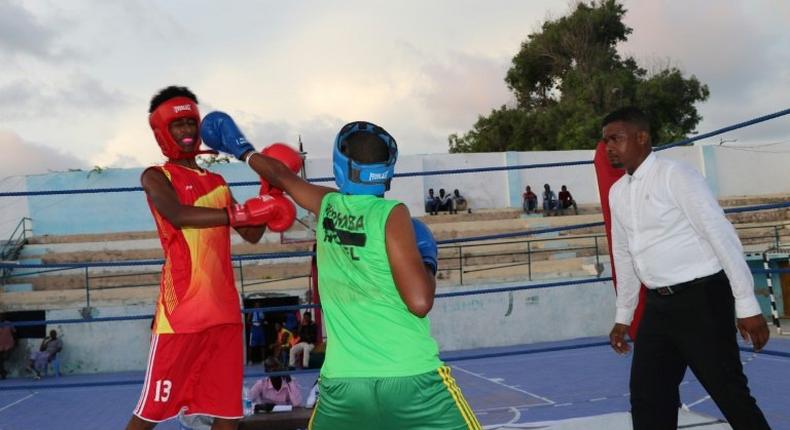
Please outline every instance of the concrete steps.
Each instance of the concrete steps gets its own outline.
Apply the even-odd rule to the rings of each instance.
[[[495,280],[537,279],[589,276],[600,273],[600,262],[608,260],[608,245],[604,239],[592,237],[603,233],[602,226],[571,230],[440,246],[439,285],[455,285],[461,282],[460,267],[464,269],[464,284]],[[163,258],[156,232],[128,232],[111,234],[33,237],[21,253],[22,262],[67,263],[146,260]],[[596,206],[581,206],[579,215],[544,216],[535,214],[525,215],[520,209],[476,210],[471,213],[445,214],[421,217],[430,227],[439,241],[456,238],[466,238],[565,226],[601,222],[600,208]],[[8,286],[3,294],[3,308],[10,306],[43,306],[63,300],[85,301],[86,269],[71,269],[67,271],[10,278],[15,286]],[[161,266],[156,264],[145,266],[91,268],[87,271],[91,300],[123,301],[124,297],[153,303],[158,289]],[[310,257],[243,262],[244,293],[286,290],[306,291]],[[790,210],[781,209],[729,216],[737,225],[745,248],[754,251],[765,249],[778,238],[781,243],[790,244]],[[280,235],[267,233],[260,244],[248,244],[235,234],[231,238],[233,255],[309,251],[312,247],[311,243],[280,244]],[[729,206],[742,206],[787,201],[788,196],[775,196],[768,198],[735,198],[721,201]],[[21,274],[34,269],[17,269],[16,274]],[[236,268],[237,282],[243,278]]]

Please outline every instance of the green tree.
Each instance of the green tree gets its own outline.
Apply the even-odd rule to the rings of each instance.
[[[602,0],[589,3],[580,2],[569,15],[543,23],[541,31],[529,35],[514,58],[505,80],[517,100],[515,106],[505,106],[492,110],[488,116],[480,116],[472,129],[463,135],[453,134],[448,137],[450,152],[487,152],[594,148],[600,134],[600,122],[607,113],[622,106],[633,105],[644,109],[651,118],[654,143],[666,143],[679,139],[694,131],[701,118],[693,104],[706,100],[709,94],[708,88],[693,76],[686,79],[678,68],[667,67],[649,75],[632,57],[621,58],[616,49],[617,43],[626,41],[632,30],[621,21],[627,10],[615,0]]]

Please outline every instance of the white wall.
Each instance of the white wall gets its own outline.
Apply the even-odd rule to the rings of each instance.
[[[493,171],[488,172],[423,176],[422,197],[427,196],[428,189],[433,188],[437,197],[442,187],[448,193],[452,193],[454,189],[459,189],[460,193],[467,199],[471,208],[493,208],[509,206],[508,182],[508,171]],[[475,154],[431,154],[416,156],[422,158],[422,166],[418,171],[428,171],[506,166],[505,153],[477,153]]]
[[[597,283],[459,297],[437,298],[430,314],[432,333],[438,342],[441,351],[448,351],[487,347],[518,345],[543,341],[555,341],[605,335],[611,327],[614,316],[614,291],[610,281]],[[61,356],[61,370],[68,374],[145,370],[150,341],[150,319],[48,325],[46,330],[57,330],[65,345]],[[153,305],[136,305],[92,308],[93,317],[108,317],[149,315],[153,313]],[[40,339],[21,342],[5,366],[17,375],[30,351],[38,347]],[[47,311],[47,320],[81,319],[80,308]],[[499,284],[481,285],[469,288],[485,288],[527,284],[523,282],[516,284]],[[438,293],[457,291],[459,286],[438,288]]]
[[[679,161],[695,169],[704,175],[705,174],[703,154],[700,146],[680,146],[657,152],[658,157]]]
[[[597,182],[592,164],[572,166],[493,171],[473,173],[402,177],[395,178],[387,197],[403,201],[414,215],[424,215],[424,199],[429,188],[444,188],[448,193],[457,188],[467,199],[472,209],[520,207],[523,189],[528,183],[539,195],[544,183],[549,183],[556,192],[565,183],[579,204],[598,204]],[[0,234],[0,240],[4,240],[22,216],[30,216],[33,220],[34,234],[72,234],[151,230],[153,226],[142,192],[131,193],[87,194],[10,198],[0,196]],[[746,195],[790,194],[790,154],[742,151],[712,146],[675,147],[661,152],[659,156],[683,161],[703,174],[713,193],[719,197]],[[396,167],[397,173],[493,167],[592,160],[593,151],[543,151],[539,152],[524,152],[414,155],[401,157]],[[84,173],[56,173],[26,177],[24,181],[6,181],[0,185],[5,190],[40,190],[138,186],[140,169],[108,169],[108,171],[87,180]],[[255,176],[243,162],[219,166],[215,169],[230,182],[256,180]],[[329,177],[333,176],[331,159],[308,159],[307,178]],[[257,186],[233,187],[234,196],[240,201],[257,192]],[[322,182],[332,187],[334,182]]]
[[[442,298],[437,298],[430,314],[433,335],[437,340],[442,351],[446,351],[526,344],[545,341],[554,341],[606,335],[613,324],[615,309],[615,293],[611,282],[596,283],[488,294]],[[441,288],[439,293],[456,290],[460,287]],[[495,287],[503,287],[509,284],[499,284]],[[513,285],[522,285],[527,282],[521,282]]]
[[[757,152],[713,146],[712,151],[716,168],[716,178],[721,196],[734,196],[772,194],[790,194],[790,152]],[[770,147],[760,149],[770,151]],[[783,150],[787,151],[786,145]]]
[[[538,205],[541,206],[541,194],[544,189],[544,184],[549,184],[552,190],[558,194],[562,185],[566,185],[578,204],[598,203],[599,200],[594,168],[591,164],[569,166],[525,169],[519,170],[520,189],[519,198],[520,202],[520,193],[524,192],[526,185],[530,185],[534,193],[538,195]],[[594,155],[594,151],[587,151],[578,150],[574,151],[556,151],[518,152],[518,164],[523,165],[592,160]]]
[[[23,217],[29,217],[28,199],[23,195],[18,197],[0,197],[0,242],[7,240]],[[0,181],[0,192],[23,192],[27,191],[25,176],[11,176]]]

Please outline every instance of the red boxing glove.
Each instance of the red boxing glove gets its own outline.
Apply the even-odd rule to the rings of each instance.
[[[276,216],[268,221],[267,225],[270,231],[277,232],[282,232],[288,230],[293,224],[296,218],[296,209],[291,200],[281,195],[273,195],[272,197],[275,201],[278,208],[277,216]]]
[[[261,152],[261,154],[275,159],[286,165],[290,170],[296,174],[300,172],[303,165],[303,160],[300,153],[287,144],[281,143],[274,143],[264,148]],[[273,187],[264,179],[261,179],[261,186],[259,194],[281,195],[283,191]]]
[[[277,232],[285,231],[294,223],[296,212],[293,202],[282,196],[261,195],[250,199],[243,204],[237,204],[227,207],[227,211],[229,220],[229,225],[234,227],[239,226],[254,226],[267,225],[270,230]]]

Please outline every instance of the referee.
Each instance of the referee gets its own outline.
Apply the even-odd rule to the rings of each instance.
[[[744,339],[752,343],[755,351],[761,350],[768,341],[769,331],[754,294],[753,278],[744,258],[741,244],[736,233],[699,173],[681,163],[658,157],[652,152],[649,122],[645,114],[636,108],[626,107],[611,113],[603,120],[603,137],[610,163],[627,171],[611,188],[609,198],[612,215],[612,242],[618,289],[615,324],[610,334],[611,347],[620,354],[630,351],[625,336],[633,317],[641,282],[648,288],[645,311],[635,340],[630,382],[633,429],[676,429],[680,401],[678,388],[687,367],[691,369],[735,430],[757,430],[770,428],[751,394],[743,371],[736,339],[736,325]]]

